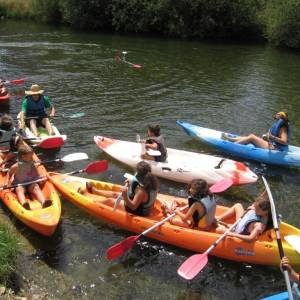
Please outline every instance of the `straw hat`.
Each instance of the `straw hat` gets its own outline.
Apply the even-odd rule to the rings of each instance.
[[[36,95],[41,94],[45,91],[41,89],[39,85],[35,84],[31,86],[29,91],[25,91],[25,94],[28,95]]]

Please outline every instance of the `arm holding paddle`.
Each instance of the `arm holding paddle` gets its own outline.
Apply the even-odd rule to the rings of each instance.
[[[288,271],[289,276],[290,280],[299,284],[300,284],[300,274],[295,271],[292,267],[289,262],[289,260],[285,255],[281,260],[280,267],[282,270],[285,269]]]

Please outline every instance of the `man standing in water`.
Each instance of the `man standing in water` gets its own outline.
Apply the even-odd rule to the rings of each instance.
[[[45,127],[49,135],[55,135],[55,134],[46,113],[45,108],[51,109],[49,116],[52,117],[55,115],[55,109],[49,97],[43,95],[44,90],[41,89],[39,85],[35,84],[31,86],[30,91],[25,91],[26,96],[23,100],[22,105],[22,109],[20,115],[20,129],[23,129],[25,126],[25,121],[27,118],[30,129],[35,136],[39,136],[38,132],[37,127],[41,126]]]

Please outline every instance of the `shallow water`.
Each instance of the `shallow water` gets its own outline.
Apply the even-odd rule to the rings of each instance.
[[[253,132],[259,134],[265,132],[272,122],[271,116],[278,110],[287,109],[293,125],[292,144],[299,145],[300,79],[300,53],[274,49],[262,44],[242,44],[204,43],[157,38],[149,38],[82,32],[73,32],[67,29],[19,22],[0,22],[0,77],[7,79],[27,78],[26,88],[35,83],[40,84],[54,101],[58,114],[84,112],[85,118],[55,118],[55,124],[69,137],[65,147],[61,151],[61,156],[77,151],[89,153],[90,161],[109,157],[100,152],[91,139],[96,135],[101,135],[134,141],[137,133],[144,135],[148,123],[159,123],[170,147],[218,155],[222,153],[189,138],[175,123],[178,118],[206,127],[240,133]],[[188,283],[178,277],[176,271],[179,265],[193,253],[144,238],[128,255],[115,262],[108,262],[105,258],[105,250],[130,234],[89,216],[64,200],[62,222],[53,238],[44,238],[28,229],[10,216],[9,220],[14,223],[24,245],[25,254],[20,263],[20,270],[47,289],[51,298],[78,299],[185,299],[253,299],[284,290],[284,281],[280,271],[274,269],[235,263],[212,257],[204,271],[192,282]],[[289,223],[299,227],[299,184],[300,170],[268,166],[253,162],[247,162],[253,171],[265,175],[270,184],[278,210]],[[261,181],[256,184],[234,188],[222,197],[218,196],[219,203],[229,205],[236,201],[242,201],[246,207],[263,186]],[[110,170],[93,178],[122,183],[126,167],[110,159]],[[20,110],[22,87],[10,87],[14,95],[9,105],[0,109],[15,115]],[[161,180],[161,192],[182,196],[185,190],[183,185]],[[136,69],[125,63],[117,63],[114,59],[116,52],[128,51],[126,58],[129,62],[142,65],[142,69]],[[67,171],[84,167],[87,163],[83,161],[62,166],[50,164],[49,168]]]

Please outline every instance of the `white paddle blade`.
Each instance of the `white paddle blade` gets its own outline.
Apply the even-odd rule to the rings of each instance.
[[[88,155],[85,153],[73,153],[68,155],[67,155],[62,158],[61,157],[61,161],[66,162],[70,162],[80,160],[88,159]]]
[[[161,152],[157,150],[149,149],[148,151],[147,149],[147,154],[151,155],[152,156],[160,156],[161,154]]]
[[[141,142],[141,139],[139,134],[136,134],[136,142],[139,143]]]
[[[284,238],[288,244],[290,244],[300,255],[300,236],[294,235],[288,235],[284,237]]]
[[[124,176],[126,179],[131,180],[133,179],[134,175],[133,175],[129,173],[125,173]]]

